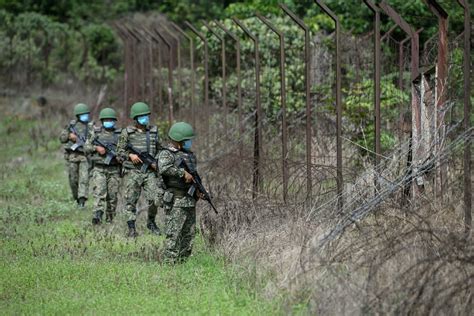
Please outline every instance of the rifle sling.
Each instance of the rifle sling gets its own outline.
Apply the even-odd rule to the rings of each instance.
[[[147,153],[150,153],[150,131],[148,128],[146,131],[146,143]]]

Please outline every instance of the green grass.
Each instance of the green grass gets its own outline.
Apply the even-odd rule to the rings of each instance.
[[[90,224],[91,210],[79,211],[71,200],[63,161],[58,146],[51,140],[46,147],[55,149],[47,151],[42,147],[36,148],[28,141],[30,130],[37,122],[20,119],[4,118],[0,123],[0,139],[8,139],[0,151],[0,257],[0,309],[3,314],[218,314],[226,315],[273,314],[280,312],[277,301],[264,300],[258,295],[259,289],[250,277],[244,277],[237,266],[226,263],[222,257],[206,248],[204,241],[197,235],[194,254],[186,263],[173,266],[160,263],[163,238],[157,238],[144,232],[143,226],[139,227],[142,235],[135,240],[125,238],[125,224],[120,218],[112,225],[94,227]]]

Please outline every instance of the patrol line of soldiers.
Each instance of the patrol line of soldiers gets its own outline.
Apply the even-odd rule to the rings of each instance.
[[[131,108],[130,116],[135,124],[122,128],[117,127],[117,114],[112,108],[103,108],[99,113],[100,125],[96,126],[91,120],[89,107],[81,102],[74,107],[75,119],[70,121],[60,135],[60,141],[65,144],[65,158],[67,162],[72,195],[80,208],[84,208],[87,200],[90,172],[94,199],[94,207],[92,223],[96,225],[102,223],[104,213],[107,222],[112,222],[116,213],[119,186],[124,187],[125,211],[127,213],[128,237],[137,237],[136,223],[137,203],[142,190],[147,202],[147,228],[154,234],[160,235],[160,231],[155,221],[158,207],[164,207],[166,229],[165,258],[175,261],[187,258],[191,253],[196,221],[196,200],[204,196],[198,190],[193,197],[188,193],[193,185],[193,173],[197,168],[195,154],[191,151],[192,141],[195,136],[192,126],[184,122],[175,123],[170,129],[168,134],[170,141],[167,146],[163,146],[156,126],[150,124],[150,110],[148,105],[142,102],[136,102]],[[153,157],[153,164],[146,164],[145,157]],[[184,160],[190,173],[181,167]]]

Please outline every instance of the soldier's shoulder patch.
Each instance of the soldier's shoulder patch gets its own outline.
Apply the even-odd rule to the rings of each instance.
[[[157,126],[151,126],[149,130],[150,130],[151,133],[157,133],[158,131],[158,130]]]
[[[121,134],[123,129],[121,128],[115,128],[115,129],[114,133],[119,134]]]
[[[102,131],[102,126],[94,126],[94,132],[99,133]]]
[[[70,120],[69,125],[72,126],[73,126],[77,124],[77,120],[73,119],[74,120]]]

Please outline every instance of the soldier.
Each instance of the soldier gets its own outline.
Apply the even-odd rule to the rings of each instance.
[[[64,144],[65,154],[65,158],[68,164],[69,182],[74,200],[76,200],[79,207],[84,208],[88,193],[89,177],[89,164],[84,149],[84,144],[93,128],[93,124],[90,120],[90,111],[87,105],[79,102],[74,108],[74,114],[77,118],[71,121],[60,134],[60,141]]]
[[[191,150],[192,140],[195,136],[192,126],[184,122],[179,122],[174,124],[170,129],[168,135],[171,140],[169,146],[163,149],[158,156],[158,168],[164,182],[165,188],[163,200],[166,217],[166,239],[164,257],[171,262],[176,262],[185,259],[191,255],[192,247],[192,242],[195,233],[196,213],[195,207],[196,203],[196,197],[187,194],[192,185],[193,179],[192,175],[185,170],[182,166],[183,160],[191,172],[197,171],[196,158],[194,154]],[[197,191],[197,197],[202,198],[202,193]]]
[[[111,108],[105,108],[100,111],[99,118],[101,122],[101,126],[96,127],[95,126],[86,143],[85,148],[86,153],[90,155],[94,166],[92,173],[94,204],[94,208],[92,222],[94,224],[101,224],[104,212],[106,215],[106,221],[110,223],[114,219],[117,202],[120,178],[120,164],[116,156],[116,146],[122,129],[116,127],[117,118],[115,110]]]
[[[158,178],[156,162],[154,161],[147,166],[148,162],[144,161],[146,157],[155,157],[158,152],[161,148],[157,127],[149,125],[150,115],[151,113],[148,105],[142,102],[138,102],[132,105],[130,117],[135,120],[135,124],[123,129],[118,142],[117,151],[119,157],[123,162],[125,205],[126,212],[128,213],[128,237],[137,237],[136,224],[136,215],[137,211],[136,206],[141,192],[144,191],[147,202],[148,215],[147,228],[154,234],[159,235],[160,233],[155,220],[157,212],[157,206],[162,204],[161,200],[163,191],[161,188],[161,177]]]

